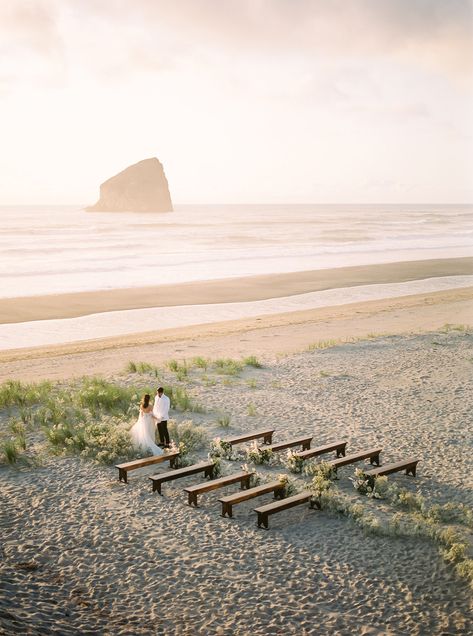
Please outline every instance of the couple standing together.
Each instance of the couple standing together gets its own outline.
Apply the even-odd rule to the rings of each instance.
[[[170,402],[169,397],[165,395],[162,387],[160,387],[155,397],[153,406],[150,405],[150,394],[145,394],[140,404],[140,413],[137,421],[130,431],[134,445],[143,449],[149,449],[155,455],[163,455],[163,450],[159,447],[169,448],[170,442],[167,425],[169,414]],[[155,443],[156,435],[156,429],[159,436],[159,446]]]

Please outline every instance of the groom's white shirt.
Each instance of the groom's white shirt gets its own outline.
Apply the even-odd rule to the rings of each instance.
[[[163,421],[167,421],[169,419],[169,415],[170,401],[169,397],[164,394],[161,397],[157,394],[154,400],[153,413],[159,422]]]

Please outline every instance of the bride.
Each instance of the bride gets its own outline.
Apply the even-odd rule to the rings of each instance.
[[[154,417],[149,394],[145,394],[140,404],[140,413],[137,421],[129,431],[135,447],[148,450],[154,455],[162,455],[163,451],[160,447],[156,445],[154,441],[155,423],[156,418]]]

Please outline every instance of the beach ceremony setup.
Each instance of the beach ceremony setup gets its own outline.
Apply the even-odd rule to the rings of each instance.
[[[473,103],[473,3],[469,0],[97,0],[6,0],[0,3],[0,260],[0,636],[467,636],[473,633]]]

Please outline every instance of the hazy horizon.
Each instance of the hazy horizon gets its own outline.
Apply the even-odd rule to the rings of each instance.
[[[473,81],[473,4],[471,0],[330,0],[258,0],[173,0],[121,2],[117,0],[4,0],[0,5],[0,100],[2,111],[0,122],[0,205],[86,205],[96,202],[100,183],[139,160],[155,155],[163,164],[175,204],[407,204],[466,204],[473,199]]]

